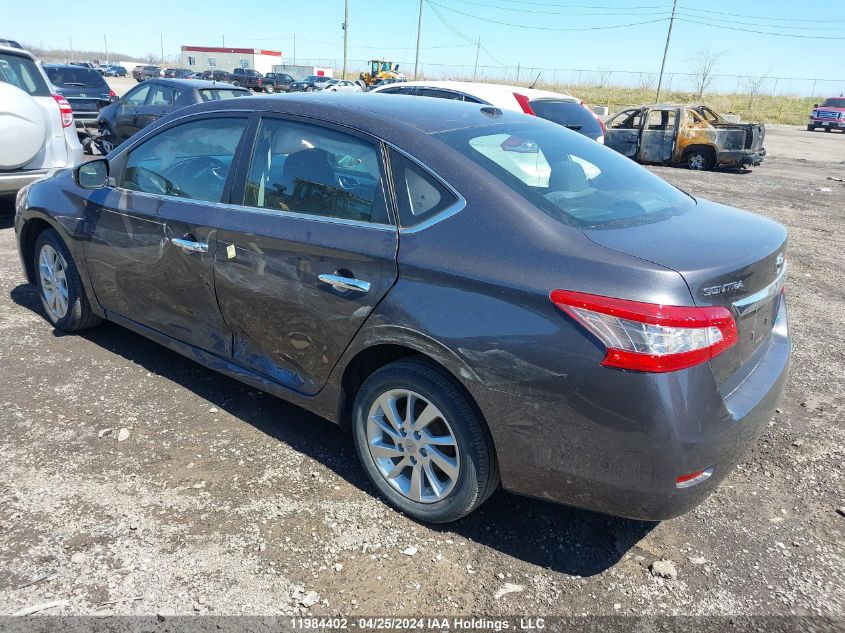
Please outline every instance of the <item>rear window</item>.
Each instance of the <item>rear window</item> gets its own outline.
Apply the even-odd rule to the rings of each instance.
[[[34,61],[27,57],[6,53],[0,53],[0,81],[10,84],[22,90],[31,96],[49,96],[51,91]]]
[[[246,96],[251,94],[247,91],[232,89],[204,89],[199,91],[202,101],[212,101]]]
[[[54,67],[46,66],[45,70],[50,80],[54,85],[64,87],[76,87],[83,88],[108,89],[106,82],[98,72],[87,68],[71,66],[63,67]]]
[[[537,116],[584,134],[601,135],[602,131],[597,119],[581,104],[567,101],[550,100],[534,100],[529,103]]]
[[[536,120],[528,122],[506,122],[496,125],[439,133],[438,138],[471,160],[554,219],[562,223],[583,228],[608,228],[651,223],[685,213],[695,206],[695,200],[622,155],[581,135],[543,121]]]

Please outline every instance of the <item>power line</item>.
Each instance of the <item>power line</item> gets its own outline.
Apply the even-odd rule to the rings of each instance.
[[[756,30],[702,22],[685,18],[676,18],[676,20],[684,22],[722,29],[759,34],[783,37],[806,39],[837,40],[845,40],[845,36],[843,37],[815,35],[805,35],[773,32]]]
[[[469,43],[473,43],[472,39],[461,32],[448,22],[432,4],[430,0],[426,0],[430,8],[445,26],[456,35],[467,41]],[[497,64],[501,66],[508,66],[495,57],[478,41],[476,44],[480,49],[484,51],[487,56]]]
[[[482,21],[499,25],[532,30],[557,31],[585,31],[606,30],[651,24],[668,21],[668,17],[632,23],[602,26],[582,27],[555,27],[535,26],[511,23],[494,20],[463,12],[453,8],[427,0],[430,6],[436,6],[454,13]]]
[[[512,11],[521,13],[570,16],[574,17],[579,16],[603,16],[607,17],[620,16],[638,16],[661,15],[665,16],[670,12],[666,9],[655,12],[604,12],[600,13],[590,12],[582,12],[572,13],[564,11],[553,11],[525,9],[523,5],[528,3],[519,2],[517,6],[497,6],[482,2],[477,2],[470,0],[451,0],[460,3],[483,7],[489,9]],[[549,5],[561,8],[567,8],[556,5]],[[501,2],[506,0],[498,0]]]
[[[754,26],[766,28],[783,29],[810,31],[840,31],[844,28],[841,26],[826,27],[810,26],[797,26],[795,25],[783,26],[776,24],[764,24],[753,22],[743,22],[743,26]],[[682,15],[689,18],[701,20],[706,20],[709,22],[717,22],[722,25],[725,22],[718,18],[714,18],[679,12],[678,15]]]
[[[841,23],[845,23],[845,19],[826,19],[790,18],[770,17],[759,15],[746,15],[724,12],[694,8],[681,5],[681,9],[702,13],[706,13],[731,17],[772,21],[787,22],[830,23],[836,22]]]

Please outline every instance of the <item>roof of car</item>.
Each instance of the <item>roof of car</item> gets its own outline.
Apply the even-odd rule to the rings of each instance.
[[[545,99],[552,98],[578,101],[574,96],[564,92],[555,92],[511,85],[479,82],[457,81],[404,81],[395,83],[401,84],[402,87],[411,86],[438,88],[458,91],[482,98],[486,95],[518,92],[526,96],[530,99]]]
[[[228,83],[208,80],[203,80],[176,78],[155,78],[147,81],[168,85],[186,88],[207,89],[229,89],[246,92],[250,92],[247,89],[233,86]]]
[[[376,98],[366,93],[349,94],[335,93],[328,95],[317,92],[253,97],[209,102],[191,107],[192,112],[200,112],[208,110],[255,110],[298,115],[332,121],[339,121],[365,131],[375,131],[388,141],[391,131],[411,127],[428,134],[512,121],[517,117],[521,119],[528,116],[478,104],[472,104],[451,100],[432,99],[427,97],[385,98]]]
[[[37,60],[34,54],[24,49],[10,46],[0,45],[0,52],[8,53],[25,56],[33,60]]]

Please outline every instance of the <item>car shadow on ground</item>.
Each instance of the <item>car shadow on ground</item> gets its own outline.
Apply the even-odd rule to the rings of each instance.
[[[518,496],[499,490],[477,511],[460,521],[442,526],[428,526],[442,534],[443,538],[454,538],[451,533],[535,565],[572,575],[585,577],[601,573],[613,565],[655,527],[657,523],[621,519]],[[360,468],[350,435],[338,426],[297,406],[256,390],[235,380],[219,374],[120,326],[106,322],[101,326],[78,334],[93,343],[183,387],[275,439],[316,460],[350,483],[373,497],[379,496]],[[37,293],[32,286],[20,285],[11,291],[11,298],[16,304],[44,316]],[[73,336],[55,330],[55,336]],[[507,562],[503,561],[502,570],[507,571]],[[260,398],[261,405],[256,407],[256,397]]]
[[[14,208],[14,198],[8,197],[0,197],[0,230],[10,228],[13,226],[15,209]]]

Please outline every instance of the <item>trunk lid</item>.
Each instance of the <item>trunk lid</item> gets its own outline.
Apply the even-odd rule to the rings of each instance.
[[[672,269],[681,274],[689,288],[695,304],[699,306],[724,306],[731,310],[737,324],[739,341],[714,359],[711,363],[719,385],[732,383],[732,377],[752,362],[756,353],[770,338],[779,305],[779,292],[785,279],[787,230],[777,223],[757,215],[709,202],[700,200],[694,209],[665,221],[616,229],[592,229],[583,231],[595,243]]]

